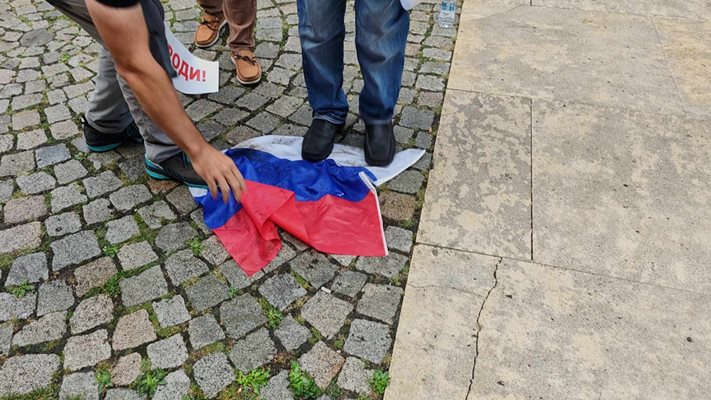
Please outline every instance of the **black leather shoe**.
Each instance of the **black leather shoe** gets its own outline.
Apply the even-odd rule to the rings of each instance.
[[[386,166],[390,164],[394,158],[396,146],[392,123],[388,124],[376,125],[366,125],[366,137],[364,149],[365,159],[369,166]]]
[[[343,124],[339,125],[320,119],[314,119],[304,137],[302,145],[302,158],[305,160],[315,162],[326,159],[332,152],[336,138],[343,128]]]

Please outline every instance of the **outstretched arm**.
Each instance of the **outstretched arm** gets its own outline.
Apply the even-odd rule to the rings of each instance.
[[[243,178],[231,159],[210,145],[199,132],[184,110],[168,76],[152,56],[149,46],[149,38],[141,4],[125,7],[112,7],[94,0],[86,0],[88,10],[105,46],[113,56],[118,74],[126,80],[145,112],[189,157],[195,170],[207,183],[214,198],[219,187],[226,203],[231,189],[237,199],[245,188]]]

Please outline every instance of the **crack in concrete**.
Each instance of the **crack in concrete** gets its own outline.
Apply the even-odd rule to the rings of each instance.
[[[471,392],[475,377],[476,367],[478,358],[480,353],[479,348],[479,342],[481,334],[482,328],[480,321],[481,315],[491,294],[498,284],[497,272],[499,267],[503,262],[503,258],[499,256],[499,260],[494,268],[493,274],[494,280],[494,284],[489,290],[486,295],[477,315],[476,323],[477,327],[476,342],[475,349],[476,353],[474,358],[471,377],[469,386],[465,400],[468,398]]]
[[[424,290],[429,289],[444,289],[453,290],[464,293],[473,295],[481,298],[481,295],[475,292],[455,287],[439,285],[420,285],[412,284],[408,282],[407,287],[411,287],[416,289],[420,289]]]

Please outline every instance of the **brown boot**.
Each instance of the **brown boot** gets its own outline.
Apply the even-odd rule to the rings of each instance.
[[[244,85],[252,85],[258,83],[261,79],[262,74],[260,66],[253,52],[248,49],[239,49],[231,51],[231,57],[236,69],[236,77],[239,82]]]
[[[200,24],[195,32],[194,41],[197,47],[204,48],[209,47],[216,43],[219,38],[222,28],[226,26],[227,22],[226,18],[224,16],[214,16],[203,12]]]

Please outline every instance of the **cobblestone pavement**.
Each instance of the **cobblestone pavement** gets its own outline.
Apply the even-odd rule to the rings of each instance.
[[[429,154],[379,192],[391,254],[385,259],[331,257],[309,250],[304,244],[284,234],[285,247],[273,264],[252,278],[245,277],[202,223],[202,216],[185,187],[148,179],[142,170],[142,148],[139,144],[100,154],[88,153],[80,132],[80,119],[92,90],[98,46],[89,36],[43,1],[18,0],[0,4],[0,212],[0,397],[17,398],[197,399],[201,398],[256,399],[249,385],[261,386],[262,399],[316,398],[353,399],[378,398],[389,362],[413,241],[431,158]],[[223,42],[210,50],[194,50],[199,57],[220,61],[222,72],[220,93],[182,98],[189,114],[215,146],[225,147],[262,134],[302,135],[310,121],[299,51],[296,6],[292,0],[258,0],[257,53],[266,74],[262,84],[247,90],[234,82],[232,64]],[[397,115],[397,139],[402,147],[432,148],[456,31],[434,27],[434,3],[413,9],[405,70]],[[352,5],[348,9],[344,83],[352,109],[343,143],[362,145],[364,128],[355,115],[361,82],[357,66]],[[190,44],[199,13],[192,0],[176,0],[166,3],[166,15],[179,39]],[[298,380],[295,361],[304,375],[312,377],[319,390],[309,390],[309,379]]]

